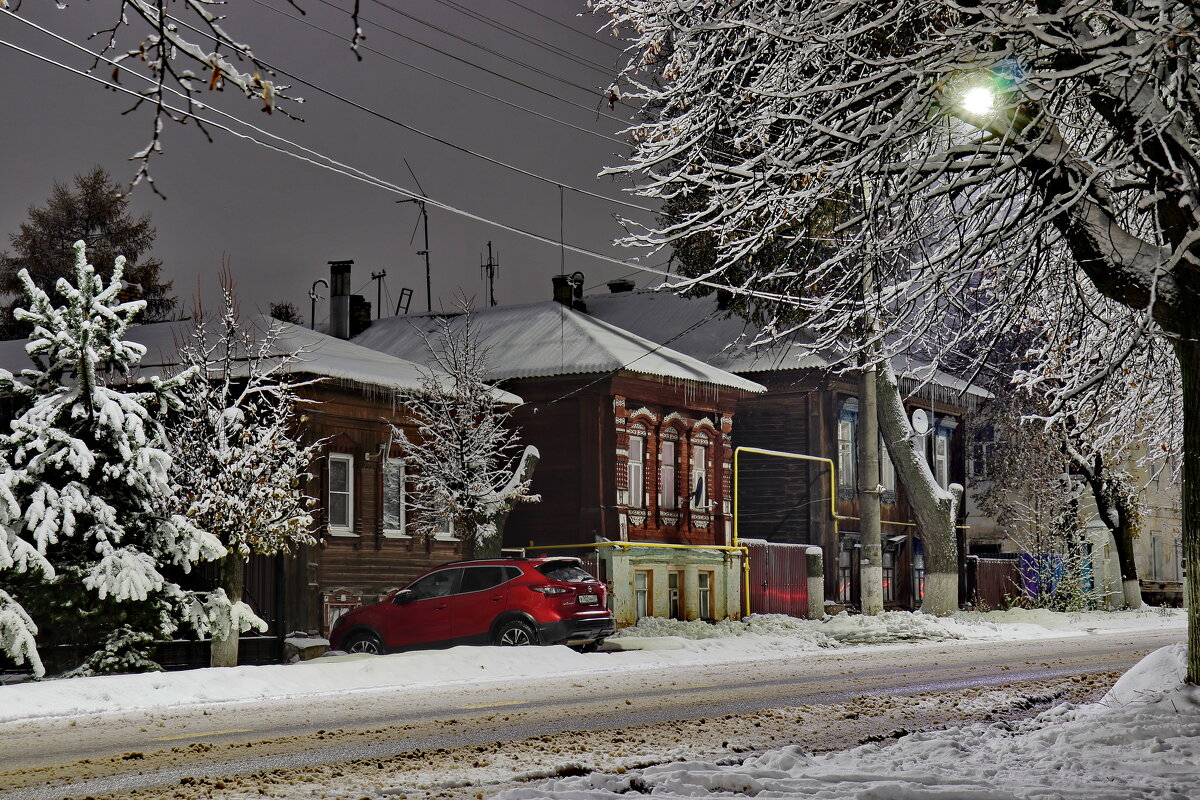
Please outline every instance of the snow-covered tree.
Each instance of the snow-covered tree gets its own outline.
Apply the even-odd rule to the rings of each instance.
[[[1127,315],[1121,326],[1104,326],[1107,347],[1087,352],[1075,340],[1051,339],[1045,345],[1064,353],[1061,396],[1090,392],[1156,342],[1174,351],[1182,386],[1184,547],[1187,569],[1200,572],[1200,314],[1200,64],[1195,6],[1179,0],[1140,4],[1103,0],[900,0],[883,5],[835,0],[749,0],[734,4],[656,0],[592,0],[614,29],[632,39],[623,95],[643,102],[648,118],[630,131],[637,144],[630,162],[612,171],[644,174],[643,193],[663,198],[703,191],[708,201],[672,227],[660,227],[632,237],[641,244],[660,247],[699,231],[715,232],[720,255],[712,270],[689,281],[723,285],[723,272],[779,237],[798,239],[793,221],[808,219],[823,203],[842,203],[852,210],[833,238],[832,255],[802,269],[758,275],[731,287],[744,295],[789,303],[823,347],[862,351],[852,308],[864,264],[874,264],[880,325],[892,350],[924,344],[932,330],[941,334],[934,356],[1003,335],[1055,297],[1074,295],[1069,312],[1108,322]],[[1189,681],[1200,682],[1200,582],[1189,582]],[[870,199],[856,211],[846,198],[862,197],[867,186]],[[791,280],[794,290],[775,289],[780,279]],[[952,311],[960,325],[944,325]]]
[[[399,443],[411,490],[411,506],[416,512],[415,530],[428,535],[449,529],[463,541],[465,553],[473,557],[497,557],[501,550],[504,524],[511,510],[519,503],[540,501],[540,496],[528,494],[532,475],[540,456],[537,449],[528,445],[517,460],[518,431],[509,424],[512,408],[496,403],[493,387],[484,380],[487,373],[487,348],[477,340],[468,303],[464,303],[461,313],[437,317],[437,337],[427,340],[430,368],[423,372],[421,389],[403,394],[398,400],[409,412],[408,421],[416,427],[416,439],[408,441],[401,430],[393,428],[393,435]]]
[[[203,631],[216,612],[229,613],[224,597],[201,597],[185,591],[167,575],[167,570],[189,571],[195,563],[222,557],[226,551],[217,538],[181,515],[169,513],[176,490],[170,478],[171,460],[159,414],[179,403],[174,393],[190,374],[127,386],[145,348],[122,338],[145,301],[121,302],[119,298],[123,259],[116,259],[112,278],[106,282],[86,260],[83,241],[76,244],[75,284],[61,278],[55,287],[59,305],[22,272],[28,307],[15,313],[34,328],[26,350],[34,364],[17,376],[0,370],[0,388],[17,410],[9,432],[0,437],[0,568],[17,574],[8,586],[21,586],[20,594],[0,593],[0,642],[11,657],[30,663],[36,675],[44,670],[32,643],[36,620],[55,637],[86,638],[88,619],[108,623],[106,634],[131,618],[142,632],[157,636],[174,630],[182,617]],[[48,616],[42,620],[25,613],[21,607],[42,609]]]
[[[179,513],[218,538],[228,551],[220,563],[220,588],[228,598],[242,599],[246,561],[250,555],[292,554],[299,546],[313,544],[311,509],[317,501],[305,493],[310,466],[324,444],[320,440],[305,442],[301,437],[297,389],[304,384],[289,377],[298,354],[279,345],[287,325],[274,321],[264,331],[240,320],[230,281],[223,286],[224,307],[219,319],[211,323],[198,313],[190,340],[181,347],[181,362],[195,376],[177,389],[181,404],[168,423]],[[259,618],[243,614],[212,620],[211,666],[236,666],[240,631],[267,628]]]

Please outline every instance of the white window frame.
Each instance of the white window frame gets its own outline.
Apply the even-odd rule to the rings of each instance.
[[[670,569],[668,573],[668,600],[667,617],[673,619],[684,619],[683,599],[684,579],[684,574],[682,570]]]
[[[640,435],[630,434],[629,439],[627,470],[627,479],[629,495],[629,508],[645,509],[645,474],[644,470],[646,437]],[[638,458],[634,459],[635,441],[638,454]]]
[[[328,518],[328,529],[331,536],[357,536],[354,531],[355,481],[354,456],[350,454],[330,452],[327,456],[327,467],[326,510]],[[333,488],[333,472],[335,463],[345,465],[347,474],[346,509],[346,519],[343,523],[334,521],[332,517],[332,504],[330,500],[334,493]]]
[[[895,493],[897,488],[895,466],[891,459],[890,454],[881,436],[879,446],[879,467],[880,483],[885,492]]]
[[[407,497],[406,486],[407,476],[405,462],[399,458],[389,458],[384,461],[382,469],[382,485],[380,510],[382,525],[383,536],[387,538],[409,538],[407,531]],[[399,507],[398,512],[399,528],[388,527],[386,509],[388,501],[389,488],[388,483],[388,471],[391,467],[399,471]]]
[[[855,440],[857,433],[856,419],[847,415],[839,418],[837,427],[838,483],[839,489],[855,490],[857,484],[856,451]]]
[[[933,443],[933,470],[936,482],[944,489],[948,488],[950,480],[950,443],[951,431],[940,427],[936,432]]]
[[[714,572],[703,570],[697,573],[697,606],[700,619],[710,619],[714,618],[712,612],[712,600],[714,577]]]
[[[444,521],[444,531],[440,525],[438,530],[434,531],[433,538],[439,541],[457,541],[458,539],[455,534],[454,529],[454,523],[453,519],[449,513],[437,513],[436,516],[438,520]]]
[[[677,490],[678,450],[676,440],[661,439],[659,445],[659,478],[658,505],[660,509],[672,511],[679,509],[679,499]],[[669,462],[666,456],[668,450],[671,456]]]
[[[706,512],[708,508],[708,469],[707,458],[708,448],[706,444],[693,444],[691,450],[692,456],[689,501],[690,508],[695,511]],[[695,491],[698,483],[700,487],[700,492]]]
[[[635,613],[638,619],[653,616],[652,599],[653,578],[651,571],[639,569],[634,571],[634,587]]]

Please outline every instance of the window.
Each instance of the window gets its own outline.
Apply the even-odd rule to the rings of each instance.
[[[414,600],[419,600],[445,596],[456,593],[459,575],[463,572],[463,568],[456,568],[438,571],[425,576],[409,587]]]
[[[328,456],[328,493],[326,507],[330,532],[335,535],[353,535],[352,524],[354,482],[353,477],[353,456],[345,454],[331,453]]]
[[[890,547],[884,547],[882,554],[882,589],[884,602],[895,602],[897,593],[896,576],[896,551]]]
[[[693,445],[692,449],[690,505],[692,509],[699,511],[706,511],[708,507],[707,484],[707,447],[703,445]]]
[[[712,595],[713,573],[704,571],[698,573],[698,610],[700,619],[712,619]]]
[[[879,467],[880,483],[884,491],[883,502],[894,502],[896,490],[896,475],[895,468],[885,444],[881,436],[879,447]]]
[[[636,612],[636,617],[640,619],[651,615],[651,602],[652,580],[650,570],[636,570],[634,574],[634,588]]]
[[[440,540],[451,540],[455,539],[453,519],[449,509],[448,505],[443,502],[439,502],[437,509],[434,513],[437,521],[437,527],[434,533],[434,538]]]
[[[459,594],[488,590],[510,580],[521,572],[517,569],[512,567],[498,566],[480,566],[464,568]]]
[[[553,580],[572,583],[581,583],[592,582],[596,580],[592,575],[575,563],[567,561],[550,561],[537,566],[538,572]]]
[[[837,433],[837,466],[839,494],[846,496],[857,488],[856,459],[857,448],[856,437],[858,406],[857,399],[849,398],[842,402],[839,411]]]
[[[950,460],[949,455],[950,431],[939,428],[934,439],[933,472],[938,485],[946,489],[949,484],[949,474]]]
[[[681,579],[681,574],[678,570],[673,570],[668,573],[668,616],[673,619],[681,619],[681,605],[680,601]]]
[[[645,508],[645,476],[644,471],[645,449],[645,437],[632,435],[629,438],[627,475],[629,494],[629,507],[634,508]]]
[[[676,441],[664,440],[660,442],[660,469],[659,508],[671,510],[678,508],[678,499],[676,489]]]
[[[382,499],[383,529],[384,536],[393,537],[401,537],[405,535],[406,520],[405,497],[406,474],[403,460],[389,458],[383,464],[383,495]]]

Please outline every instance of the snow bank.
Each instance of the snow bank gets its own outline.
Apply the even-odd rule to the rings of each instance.
[[[889,745],[870,744],[842,752],[813,756],[792,745],[730,765],[704,761],[678,762],[615,774],[598,773],[549,781],[536,788],[511,789],[496,796],[495,800],[603,800],[653,796],[658,800],[735,794],[791,798],[921,800],[1008,800],[1012,798],[1078,798],[1082,800],[1126,800],[1130,798],[1183,798],[1200,796],[1200,688],[1181,686],[1184,646],[1173,645],[1154,652],[1129,672],[1100,703],[1076,707],[1062,705],[1021,723],[973,724],[932,733],[910,734]]]
[[[333,654],[291,665],[255,666],[42,681],[0,686],[0,722],[45,717],[137,711],[206,704],[304,699],[319,702],[322,697],[351,692],[389,691],[401,686],[407,691],[453,686],[482,686],[522,680],[580,675],[597,675],[666,668],[705,668],[748,662],[762,663],[807,653],[871,645],[936,642],[1030,639],[1085,634],[1083,630],[1165,627],[1181,629],[1186,620],[1181,614],[1137,613],[1086,615],[1022,612],[1007,618],[991,614],[961,614],[948,619],[907,612],[889,612],[877,617],[834,616],[818,622],[777,615],[754,615],[741,622],[700,623],[651,618],[609,640],[615,652],[582,654],[562,646],[529,648],[464,647],[380,656]]]

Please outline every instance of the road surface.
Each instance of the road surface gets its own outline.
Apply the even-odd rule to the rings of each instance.
[[[248,774],[298,770],[471,748],[558,735],[608,731],[591,739],[610,742],[612,732],[692,720],[754,716],[768,710],[846,704],[856,699],[938,695],[1001,685],[1047,685],[1068,676],[1107,675],[1128,668],[1147,652],[1180,639],[1179,631],[1117,633],[1015,642],[927,643],[823,651],[789,659],[723,664],[717,668],[693,667],[553,678],[532,685],[516,683],[430,688],[409,692],[402,688],[335,693],[315,699],[227,704],[172,710],[0,724],[0,800],[38,800],[191,785]]]

